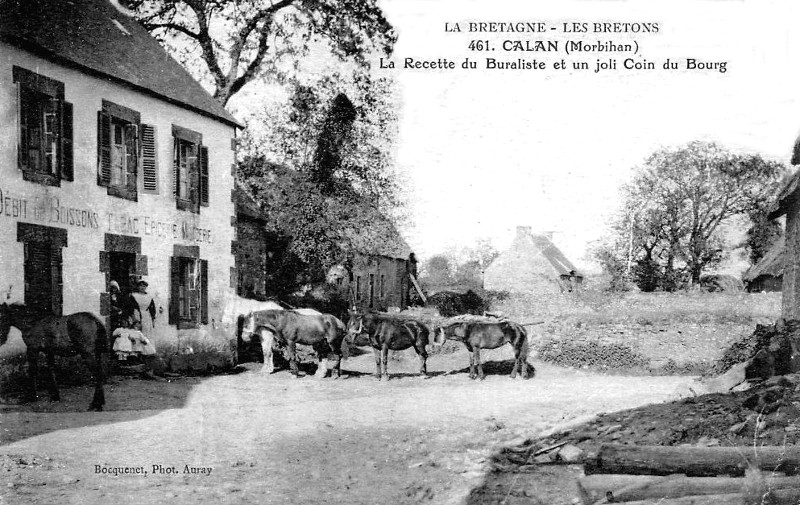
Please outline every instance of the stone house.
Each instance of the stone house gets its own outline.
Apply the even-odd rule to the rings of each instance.
[[[510,247],[499,255],[484,271],[484,288],[491,290],[500,290],[512,292],[551,293],[571,292],[579,289],[583,281],[583,276],[552,241],[552,233],[540,234],[533,234],[529,226],[518,226],[516,235]]]
[[[109,313],[109,284],[115,280],[125,289],[132,275],[144,277],[159,307],[149,332],[158,348],[165,351],[201,341],[223,348],[227,346],[227,331],[219,326],[226,297],[234,292],[237,279],[231,245],[233,238],[233,148],[238,122],[194,80],[137,22],[107,0],[12,0],[0,3],[0,227],[7,240],[0,242],[3,293],[11,285],[10,298],[44,312],[66,314],[85,310],[106,318]]]

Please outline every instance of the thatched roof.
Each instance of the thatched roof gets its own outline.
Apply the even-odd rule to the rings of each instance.
[[[764,257],[756,264],[750,267],[745,273],[742,278],[744,282],[751,282],[762,276],[780,277],[783,273],[783,264],[785,244],[785,239],[782,235],[773,245]]]
[[[787,212],[790,205],[798,196],[798,191],[800,184],[800,169],[790,176],[779,192],[772,206],[770,207],[768,217],[771,219],[775,219],[783,215]],[[793,163],[796,161],[793,157]]]

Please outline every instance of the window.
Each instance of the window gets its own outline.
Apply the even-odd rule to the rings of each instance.
[[[17,229],[18,241],[23,243],[24,251],[24,296],[25,304],[36,313],[45,314],[62,315],[63,280],[62,275],[62,249],[67,243],[67,235],[66,230],[25,223],[19,223]]]
[[[209,189],[208,150],[202,143],[202,136],[198,133],[188,129],[173,125],[174,148],[173,153],[173,192],[176,199],[177,208],[199,213],[200,206],[209,206]]]
[[[144,171],[142,189],[146,192],[157,192],[157,179],[155,157],[155,135],[153,126],[141,124],[140,114],[134,110],[103,100],[102,109],[98,114],[98,184],[106,187],[109,195],[136,201],[138,197],[138,182],[140,169]]]
[[[172,278],[170,308],[170,324],[176,324],[179,329],[196,328],[201,324],[208,324],[208,290],[207,261],[191,256],[173,256],[171,260]]]
[[[18,129],[17,147],[18,167],[23,173],[24,179],[46,185],[59,186],[61,180],[73,180],[72,121],[72,105],[64,100],[64,84],[60,82],[19,67],[14,66],[12,70],[13,79],[17,86],[17,107]]]
[[[385,296],[385,275],[381,273],[380,278],[380,297],[382,300]]]

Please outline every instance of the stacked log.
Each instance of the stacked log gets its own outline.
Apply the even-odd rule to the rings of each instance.
[[[745,504],[798,505],[800,499],[800,447],[759,447],[755,448],[713,447],[622,446],[624,445],[602,445],[596,456],[585,461],[585,476],[578,481],[583,504],[625,503],[631,505],[659,504],[664,505],[710,505]]]

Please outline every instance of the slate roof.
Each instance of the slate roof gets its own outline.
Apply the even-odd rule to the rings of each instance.
[[[116,9],[108,0],[0,0],[0,40],[16,46],[50,60],[130,87],[234,126],[240,126],[235,118],[196,81],[178,62],[171,58],[151,35],[137,21]]]

